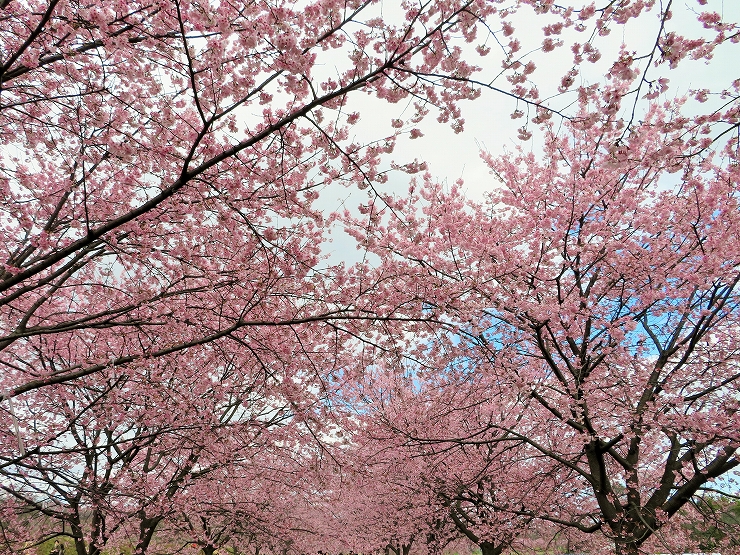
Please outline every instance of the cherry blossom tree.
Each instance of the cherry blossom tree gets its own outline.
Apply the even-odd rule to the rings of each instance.
[[[341,181],[368,187],[383,181],[379,158],[392,150],[398,129],[363,145],[349,138],[349,128],[360,116],[345,109],[347,95],[362,92],[395,102],[414,97],[421,103],[410,121],[419,121],[432,102],[444,119],[459,120],[455,102],[477,95],[465,80],[475,69],[452,44],[474,40],[482,18],[494,9],[483,2],[434,3],[404,6],[396,20],[380,18],[375,2],[318,2],[299,7],[286,3],[229,4],[201,2],[105,3],[88,6],[57,0],[50,2],[4,2],[0,109],[3,132],[2,193],[3,249],[2,300],[3,398],[88,375],[112,366],[121,369],[138,360],[157,358],[214,341],[234,346],[258,344],[265,327],[297,327],[305,323],[390,316],[381,302],[362,303],[362,288],[348,293],[338,286],[348,278],[340,268],[318,272],[327,215],[313,205],[321,190]],[[325,60],[335,68],[322,73]],[[418,74],[440,74],[420,80]]]
[[[360,509],[341,513],[356,545],[408,547],[414,518],[425,522],[427,544],[440,546],[454,523],[401,501],[405,494],[440,503],[474,542],[513,541],[496,527],[542,519],[587,530],[601,528],[625,553],[633,553],[701,488],[736,465],[736,389],[737,171],[738,85],[692,91],[696,102],[712,101],[700,116],[688,117],[679,104],[641,108],[669,90],[664,69],[692,58],[710,60],[716,49],[738,42],[737,27],[707,8],[697,13],[701,34],[685,35],[673,23],[674,2],[620,0],[569,8],[547,0],[402,3],[395,11],[372,0],[241,3],[171,0],[83,5],[65,0],[2,0],[0,39],[0,258],[0,398],[3,519],[15,523],[6,545],[18,550],[59,533],[73,537],[78,553],[92,554],[125,536],[142,555],[163,529],[175,543],[187,532],[204,551],[238,534],[261,535],[275,552],[312,544],[297,530],[278,540],[274,501],[254,504],[248,484],[275,482],[286,504],[302,497],[302,519],[321,540],[337,547],[317,523],[341,489],[302,465],[329,451],[330,426],[355,426],[341,407],[347,388],[369,388],[362,345],[400,355],[392,374],[413,361],[439,371],[430,383],[453,398],[481,396],[490,405],[470,429],[442,426],[436,439],[455,444],[455,459],[420,451],[416,471],[444,470],[443,483],[400,472],[365,498],[358,494],[367,473],[353,476],[357,507],[392,498],[389,510],[370,523]],[[424,163],[388,163],[399,136],[419,137],[428,111],[462,131],[461,101],[478,97],[483,89],[506,95],[517,103],[512,117],[528,116],[518,135],[525,141],[544,122],[544,161],[525,153],[488,163],[500,182],[486,205],[465,202],[457,188],[445,191],[428,178],[400,200],[382,190],[390,166],[415,174]],[[320,204],[347,183],[369,194],[353,232],[364,249],[381,256],[381,265],[327,266],[323,249],[329,228],[341,217]],[[578,32],[559,90],[581,108],[568,111],[542,99],[534,60],[522,50],[517,18],[532,12],[543,18],[536,50],[557,53]],[[589,492],[589,514],[555,510],[538,501],[512,510],[497,500],[521,492],[526,467],[532,475],[580,477],[581,491]],[[598,64],[611,29],[653,17],[654,40],[643,53],[622,48],[609,67],[609,86],[577,86],[585,62]],[[404,115],[367,140],[351,136],[361,117],[351,100],[363,96],[409,105]],[[429,445],[420,414],[440,414],[417,403],[446,401],[409,396],[407,415],[387,420],[407,441]],[[455,396],[446,375],[461,359],[479,375]],[[471,61],[489,54],[495,43],[501,55],[494,74],[509,80],[504,90]],[[474,478],[486,466],[522,469],[510,482]],[[241,531],[228,516],[243,514],[261,530]],[[389,462],[411,453],[395,437]],[[322,510],[311,511],[310,496],[328,496]],[[485,434],[481,450],[468,448],[477,431]],[[228,496],[237,485],[246,488],[237,500]],[[491,398],[504,384],[515,392]],[[23,527],[28,514],[40,516],[31,527]],[[472,461],[471,474],[454,473]]]
[[[403,131],[389,124],[387,133],[362,143],[349,137],[358,115],[347,108],[347,95],[370,95],[392,102],[415,98],[419,103],[407,122],[415,127],[433,104],[441,118],[463,125],[455,103],[478,94],[466,81],[476,68],[464,60],[460,46],[474,40],[494,6],[481,2],[438,2],[402,6],[396,15],[384,17],[377,2],[258,3],[247,5],[216,2],[95,3],[2,1],[0,71],[2,259],[0,324],[3,489],[24,510],[30,507],[74,539],[78,553],[98,553],[120,529],[132,530],[136,552],[144,553],[161,523],[173,515],[208,517],[185,502],[190,481],[229,465],[232,479],[245,480],[235,469],[263,445],[254,437],[297,450],[308,439],[318,443],[326,415],[324,374],[336,366],[345,336],[358,337],[364,321],[393,318],[394,300],[378,298],[363,270],[324,267],[321,248],[331,217],[315,205],[320,192],[345,183],[372,189],[386,178],[378,166]],[[44,533],[18,541],[44,541]]]
[[[511,550],[544,548],[569,526],[579,524],[582,530],[597,530],[590,512],[595,508],[582,493],[582,486],[572,470],[541,454],[501,425],[510,415],[512,426],[521,415],[518,407],[519,391],[500,373],[481,373],[468,359],[451,362],[447,350],[458,352],[453,341],[445,347],[447,336],[441,334],[423,345],[413,358],[402,350],[400,359],[389,355],[393,347],[388,345],[372,354],[366,348],[365,356],[375,362],[364,369],[365,383],[358,381],[351,404],[365,424],[352,441],[362,443],[364,451],[379,453],[381,457],[401,457],[374,480],[380,483],[366,488],[384,501],[401,487],[402,495],[422,498],[428,516],[415,518],[417,530],[423,521],[441,523],[440,534],[428,525],[431,544],[426,548],[431,552],[460,536],[477,545],[484,554],[498,554]],[[548,521],[538,520],[543,513],[548,515]],[[500,424],[495,429],[490,426],[491,421]],[[406,371],[396,372],[400,365]]]
[[[305,483],[297,492],[298,496],[291,500],[295,533],[295,546],[300,552],[349,553],[394,553],[407,555],[413,545],[423,546],[425,530],[432,510],[427,496],[416,487],[417,466],[399,451],[391,450],[381,453],[365,449],[362,438],[356,434],[348,441],[349,434],[346,426],[341,433],[343,441],[335,441],[329,444],[324,452],[315,452],[309,475],[304,475]]]
[[[575,93],[575,109],[556,121],[543,111],[530,120],[541,126],[541,136],[526,127],[520,130],[520,140],[534,140],[542,156],[523,147],[502,158],[483,153],[495,181],[485,203],[466,200],[461,183],[448,187],[437,184],[429,174],[412,182],[408,195],[369,205],[364,219],[346,218],[356,236],[417,298],[416,310],[443,327],[420,326],[415,348],[398,344],[385,347],[397,358],[381,367],[392,376],[408,376],[415,388],[441,389],[441,396],[410,396],[406,408],[388,419],[397,432],[419,445],[496,445],[515,439],[579,477],[587,515],[539,509],[537,518],[606,535],[618,553],[638,553],[694,496],[737,467],[738,331],[738,134],[740,82],[726,79],[719,89],[694,90],[691,97],[669,98],[668,77],[689,58],[709,60],[718,47],[736,49],[738,25],[709,10],[695,13],[704,29],[689,37],[671,29],[674,3],[660,4],[654,41],[643,54],[623,48],[603,81],[575,86],[576,72],[560,86]],[[603,33],[658,6],[652,2],[613,2],[603,9],[570,10],[545,2],[537,9],[564,18],[546,34],[559,35],[571,24],[581,33],[592,17]],[[472,424],[438,434],[407,414],[456,414]],[[573,46],[577,64],[594,54],[591,41]],[[481,404],[487,407],[488,420],[472,416]],[[379,367],[371,363],[357,374]]]
[[[307,421],[310,410],[320,411],[323,374],[333,367],[346,325],[355,336],[364,320],[393,317],[393,305],[374,298],[361,272],[324,267],[321,249],[330,216],[313,205],[322,190],[348,182],[371,188],[385,179],[377,166],[401,132],[389,124],[387,133],[362,144],[348,134],[359,115],[345,107],[348,94],[368,94],[393,102],[416,97],[421,103],[410,121],[418,123],[433,102],[442,117],[460,122],[455,103],[476,94],[464,81],[474,70],[454,44],[472,41],[490,9],[483,1],[403,6],[395,18],[382,16],[375,2],[262,3],[247,5],[213,2],[100,3],[88,6],[62,0],[47,2],[3,2],[0,56],[0,117],[2,121],[2,297],[0,301],[3,420],[3,484],[8,494],[71,526],[78,552],[97,552],[117,528],[138,521],[136,549],[143,554],[161,520],[174,513],[185,479],[228,463],[218,457],[253,447],[250,439],[238,446],[236,428],[265,427],[294,419],[313,441],[322,420]],[[281,435],[270,440],[296,446],[301,438]],[[93,513],[92,530],[81,530],[83,517]],[[50,494],[61,506],[38,501]],[[419,82],[421,72],[441,74]],[[169,458],[168,471],[154,461]],[[443,81],[447,73],[463,80]]]
[[[455,341],[447,340],[448,359],[436,362],[439,387],[454,364],[490,376],[478,393],[481,399],[490,399],[488,383],[505,383],[519,397],[517,410],[482,423],[477,430],[446,438],[457,443],[475,442],[476,435],[493,429],[519,440],[578,475],[596,504],[592,522],[616,543],[616,553],[637,553],[642,544],[703,489],[738,466],[738,283],[740,279],[737,142],[711,142],[712,128],[680,115],[681,102],[652,106],[640,124],[629,126],[608,107],[609,98],[584,90],[581,110],[560,134],[554,125],[545,125],[542,158],[523,150],[511,157],[486,158],[498,185],[483,205],[464,201],[458,188],[445,189],[428,180],[421,193],[427,203],[424,220],[413,214],[378,241],[378,252],[389,249],[406,257],[406,270],[448,289],[427,300],[428,308],[460,324]],[[404,434],[423,443],[432,439],[425,431],[406,427]]]
[[[214,521],[225,528],[223,540],[237,534],[252,535],[270,528],[273,499],[287,490],[275,487],[276,483],[294,484],[296,457],[301,457],[301,445],[315,443],[329,420],[321,415],[320,395],[296,397],[294,378],[273,364],[270,375],[234,353],[214,352],[207,361],[200,350],[196,359],[180,355],[174,360],[157,359],[134,372],[135,364],[122,376],[111,368],[76,381],[74,386],[58,384],[26,394],[28,406],[20,407],[25,456],[18,458],[12,442],[4,447],[1,486],[6,498],[14,499],[25,512],[48,525],[35,535],[30,529],[19,540],[38,542],[60,535],[73,539],[78,555],[94,555],[115,544],[132,545],[134,552],[143,555],[153,541],[159,545],[160,529],[178,531],[181,544],[183,535],[210,548],[217,546]],[[296,352],[290,364],[306,364]],[[192,529],[193,522],[206,527],[199,532]],[[238,514],[240,528],[233,527]],[[185,364],[181,369],[169,365]]]

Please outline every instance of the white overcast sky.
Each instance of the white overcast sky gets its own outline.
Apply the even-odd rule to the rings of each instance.
[[[466,123],[463,133],[455,134],[448,124],[439,124],[433,111],[419,126],[425,136],[412,140],[406,136],[399,141],[392,159],[402,164],[416,158],[427,162],[431,174],[441,182],[453,183],[459,178],[463,178],[466,195],[478,199],[494,182],[479,155],[480,147],[498,156],[512,151],[519,143],[516,130],[525,123],[525,118],[512,120],[510,116],[516,107],[516,100],[486,89],[477,100],[461,103],[462,110]],[[543,37],[542,26],[556,20],[534,15],[530,8],[526,7],[513,19],[515,35],[522,43],[522,53],[533,52],[529,58],[538,66],[531,79],[539,85],[542,98],[555,93],[564,73],[572,67],[571,44],[576,40],[583,42],[589,33],[566,32],[562,36],[565,45],[547,54],[538,51]],[[686,94],[688,90],[704,88],[720,90],[739,77],[736,60],[740,51],[740,44],[728,44],[718,48],[712,62],[683,60],[675,70],[669,70],[665,63],[658,70],[670,79],[670,87],[665,96],[669,98]],[[581,75],[575,83],[591,84],[604,81],[604,75],[615,58],[622,43],[639,55],[648,51],[655,42],[658,29],[658,11],[654,10],[625,26],[614,26],[609,37],[598,37],[595,43],[602,52],[602,59],[596,64],[583,63]],[[356,93],[350,96],[347,112],[360,111],[361,119],[352,130],[360,143],[389,134],[391,119],[410,115],[413,109],[405,102],[393,105]],[[740,21],[740,0],[710,0],[703,8],[694,0],[674,0],[672,7],[673,17],[670,27],[688,35],[704,32],[693,11],[700,9],[719,12],[725,21]],[[334,229],[332,243],[328,247],[331,262],[353,262],[362,257],[353,241]],[[355,189],[327,190],[319,202],[330,211],[341,205],[352,207],[363,201],[366,193]],[[477,78],[485,82],[501,71],[501,55],[489,39],[490,54],[483,59],[471,51],[471,61],[485,68]],[[390,177],[386,190],[402,195],[407,191],[410,176],[399,172]],[[547,104],[557,109],[566,109],[573,99],[573,94],[552,98]],[[528,124],[535,136],[524,147],[537,149],[536,124]],[[509,83],[502,77],[493,84],[508,91]],[[380,7],[387,17],[390,7],[388,2]]]

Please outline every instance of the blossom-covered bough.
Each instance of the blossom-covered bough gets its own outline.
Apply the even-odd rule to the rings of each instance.
[[[471,73],[457,52],[439,48],[453,31],[471,34],[486,8],[470,2],[409,8],[396,23],[366,16],[374,4],[322,2],[295,8],[279,4],[238,5],[170,2],[82,5],[57,1],[49,3],[10,2],[4,9],[1,112],[3,120],[3,349],[8,367],[3,389],[13,395],[86,376],[112,365],[119,367],[231,337],[239,339],[264,326],[294,326],[345,317],[371,318],[375,315],[331,291],[331,276],[317,275],[325,216],[312,206],[320,190],[336,179],[372,184],[380,155],[393,149],[394,131],[367,146],[348,140],[348,127],[358,116],[342,111],[349,93],[362,90],[396,102],[412,94],[424,99],[434,87],[417,90],[413,70],[430,71],[445,63],[461,76]],[[470,96],[469,87],[448,85],[439,109],[450,112],[458,98]],[[313,77],[314,66],[326,51],[336,51],[334,75]],[[440,54],[423,56],[432,47]]]

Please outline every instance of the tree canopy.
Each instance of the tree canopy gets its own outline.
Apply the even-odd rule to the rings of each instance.
[[[375,0],[261,1],[164,0],[83,4],[72,0],[1,0],[0,5],[0,422],[0,544],[4,553],[47,553],[56,539],[78,555],[180,553],[439,553],[450,545],[476,546],[486,555],[560,550],[628,554],[695,549],[737,550],[740,541],[734,505],[740,436],[740,299],[740,79],[722,64],[738,51],[740,15],[720,0],[620,0],[562,5],[550,0],[435,0],[388,5]],[[436,176],[433,155],[419,148],[409,157],[407,141],[435,135],[435,118],[463,138],[470,114],[521,121],[511,152],[479,152],[490,177],[484,182],[450,184]],[[329,257],[331,238],[341,234],[354,243],[342,264]],[[702,84],[684,82],[701,61]]]

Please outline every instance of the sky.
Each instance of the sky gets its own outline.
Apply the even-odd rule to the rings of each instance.
[[[402,164],[416,158],[427,163],[430,172],[439,182],[451,184],[460,179],[464,181],[463,190],[470,199],[481,200],[495,183],[480,156],[481,148],[497,156],[513,151],[519,146],[536,152],[538,145],[537,126],[530,123],[528,128],[535,136],[529,141],[521,142],[517,137],[517,129],[526,123],[526,118],[512,119],[511,114],[517,108],[526,109],[512,98],[490,90],[483,90],[480,98],[460,104],[465,122],[464,132],[455,133],[448,124],[437,123],[433,112],[418,126],[424,135],[413,140],[407,135],[399,140],[391,158]],[[555,21],[553,17],[534,16],[531,8],[526,7],[511,20],[515,29],[514,35],[522,42],[523,62],[531,60],[538,66],[532,77],[550,107],[567,112],[574,99],[574,93],[559,95],[557,89],[561,78],[573,65],[570,45],[575,41],[584,42],[589,32],[578,33],[572,29],[561,36],[565,44],[547,55],[541,51],[542,26]],[[598,37],[596,42],[602,53],[601,60],[594,64],[583,62],[575,85],[602,82],[622,44],[639,55],[650,51],[659,30],[656,10],[624,26],[615,26],[608,37]],[[670,78],[669,88],[662,98],[668,99],[687,94],[690,89],[706,88],[717,90],[727,86],[740,75],[733,62],[734,44],[717,49],[712,62],[683,60],[674,71],[664,64],[654,70]],[[407,103],[392,104],[361,94],[351,94],[346,111],[359,111],[361,118],[352,130],[360,142],[388,134],[390,119],[408,116],[413,108]],[[699,6],[696,0],[679,0],[672,3],[672,28],[691,34],[703,31],[694,12]],[[328,250],[330,263],[359,261],[362,256],[351,239],[335,228]],[[475,44],[469,45],[470,59],[482,67],[477,79],[487,82],[500,73],[502,60],[490,38],[486,44],[492,47],[491,53],[482,59],[474,51]],[[329,211],[344,205],[350,209],[362,201],[367,193],[347,188],[325,193],[320,201]],[[726,21],[740,21],[740,0],[710,0],[704,9],[718,11]],[[402,195],[408,190],[410,176],[397,172],[391,175],[384,191]],[[504,77],[499,77],[492,85],[507,90],[511,87]],[[388,16],[392,2],[385,2],[379,7]],[[327,70],[332,67],[332,59],[319,60]],[[692,110],[692,101],[685,108]]]

